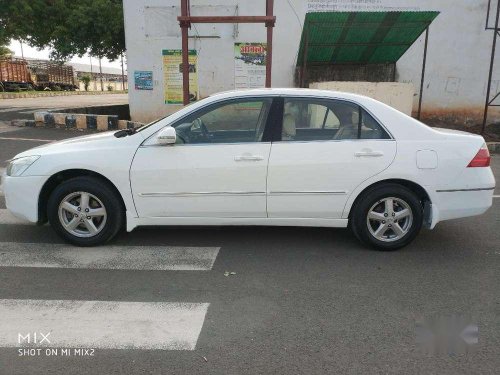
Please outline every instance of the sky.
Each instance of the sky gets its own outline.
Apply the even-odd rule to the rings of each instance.
[[[23,44],[24,57],[31,58],[45,59],[49,59],[50,51],[49,49],[38,50],[27,45]],[[15,52],[15,56],[21,56],[21,46],[19,42],[11,39],[11,43],[8,48]],[[121,68],[121,64],[120,60],[118,60],[111,62],[103,57],[102,62],[102,67],[108,67]],[[86,55],[81,58],[77,56],[73,57],[70,61],[75,63],[90,64],[90,59],[88,55]],[[92,58],[92,65],[98,66],[98,58]]]

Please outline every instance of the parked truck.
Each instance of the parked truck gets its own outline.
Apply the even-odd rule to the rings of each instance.
[[[9,58],[0,59],[0,92],[5,91],[34,90],[34,88],[30,73],[27,65],[27,61],[23,59]]]
[[[72,66],[61,64],[54,62],[42,60],[28,60],[16,58],[5,58],[0,60],[0,91],[17,91],[38,90],[71,91],[76,90],[74,71]]]
[[[58,89],[66,91],[73,91],[78,88],[75,84],[75,74],[72,66],[66,65],[44,60],[28,60],[28,68],[31,73],[32,79],[36,87],[41,90],[48,89],[53,90]]]

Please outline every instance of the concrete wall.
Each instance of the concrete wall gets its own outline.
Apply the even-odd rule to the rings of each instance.
[[[465,121],[475,120],[480,116],[485,96],[493,32],[484,30],[485,24],[487,0],[359,0],[352,2],[324,0],[336,10],[437,10],[442,12],[430,28],[427,74],[424,86],[424,116],[450,116]],[[174,111],[179,107],[164,104],[162,61],[161,50],[170,48],[181,49],[180,29],[176,18],[180,13],[180,0],[124,0],[129,82],[133,82],[134,70],[153,70],[154,89],[150,91],[136,91],[131,83],[129,92],[131,115],[134,120],[148,121]],[[190,48],[197,50],[199,55],[199,84],[202,97],[221,91],[234,89],[234,67],[233,44],[237,42],[266,42],[264,25],[241,25],[198,25],[189,32],[193,36],[199,35],[204,38],[190,38]],[[295,66],[304,17],[307,10],[308,0],[278,0],[274,2],[277,22],[274,32],[273,87],[293,87]],[[265,0],[191,0],[192,14],[247,15],[264,15]],[[397,65],[396,81],[413,84],[417,93],[419,88],[423,47],[422,36],[402,58]],[[492,92],[500,88],[500,78],[493,83]],[[414,110],[419,99],[414,96]]]
[[[314,89],[318,89],[347,92],[357,94],[364,95],[380,101],[408,115],[412,114],[414,91],[413,85],[410,83],[402,83],[380,82],[376,83],[370,82],[320,82],[311,84],[309,87]]]
[[[90,81],[88,91],[108,91],[108,86],[114,87],[112,91],[121,91],[122,89],[122,83],[120,80],[119,82],[115,81],[111,82],[105,81],[104,80],[102,86],[100,80],[94,81]],[[81,91],[85,91],[85,88],[83,82],[79,81],[79,90]],[[126,80],[125,85],[125,90],[129,89],[128,88],[128,83]],[[103,90],[100,88],[103,87]]]

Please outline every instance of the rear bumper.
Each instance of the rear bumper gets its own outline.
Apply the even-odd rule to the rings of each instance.
[[[432,204],[432,221],[431,228],[433,228],[438,222],[448,220],[473,216],[484,214],[493,204],[494,187],[491,188],[464,189],[448,190],[439,190],[434,193],[434,198]]]
[[[19,218],[35,223],[38,221],[38,200],[41,189],[48,177],[44,176],[9,177],[4,175],[3,188],[5,196],[7,209],[14,215]]]

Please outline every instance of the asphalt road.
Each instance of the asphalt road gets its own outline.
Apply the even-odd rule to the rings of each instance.
[[[398,252],[386,253],[372,251],[360,245],[349,231],[312,228],[143,228],[128,234],[123,233],[109,246],[79,252],[64,245],[49,226],[35,227],[5,220],[0,225],[0,310],[7,316],[0,319],[0,374],[327,374],[497,374],[500,367],[500,198],[496,198],[492,208],[483,216],[440,223],[434,231],[424,230],[413,244]],[[96,349],[93,356],[18,356],[17,334],[5,334],[6,322],[12,321],[9,332],[37,330],[37,326],[24,326],[27,315],[38,313],[28,307],[35,303],[41,321],[57,314],[58,324],[51,334],[54,345],[70,331],[78,330],[82,336],[66,338],[73,344],[88,339],[86,329],[91,325],[105,331],[107,322],[122,318],[128,323],[109,338],[109,349]],[[473,316],[479,328],[479,342],[468,355],[422,354],[416,342],[415,319],[449,315]],[[59,130],[33,129],[0,129],[0,167],[16,153],[49,140],[81,134]],[[175,351],[175,328],[152,317],[157,310],[171,312],[176,327],[184,327],[179,334],[190,334]],[[116,349],[136,327],[141,327],[128,344]],[[494,174],[500,176],[500,156],[493,157]],[[136,349],[140,341],[155,348],[165,345],[163,349]],[[104,312],[99,321],[84,320]],[[40,139],[44,141],[15,140],[11,138]],[[0,210],[6,207],[0,197]],[[191,308],[192,314],[180,313]],[[236,273],[225,277],[225,271]]]
[[[54,110],[68,108],[79,108],[95,106],[114,105],[128,104],[128,94],[104,94],[102,95],[77,95],[63,96],[45,97],[27,98],[5,99],[0,100],[0,121],[8,121],[16,119],[33,119],[33,113],[37,111]]]

